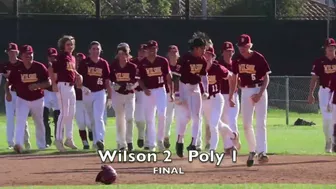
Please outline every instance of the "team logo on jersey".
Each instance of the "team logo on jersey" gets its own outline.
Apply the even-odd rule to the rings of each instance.
[[[213,85],[217,83],[216,76],[217,75],[210,75],[206,76],[208,77],[208,83],[209,85]]]
[[[201,64],[190,64],[190,73],[195,74],[199,74],[201,71],[203,67],[203,65]]]
[[[103,75],[103,69],[101,68],[92,67],[88,67],[88,74],[89,76],[93,76],[102,77]]]
[[[116,73],[115,76],[116,74],[116,78],[117,82],[126,81],[130,81],[131,80],[130,75],[130,73]]]
[[[336,72],[336,65],[323,65],[324,67],[324,72],[327,74],[331,74]]]
[[[75,69],[75,63],[73,62],[67,62],[66,65],[66,69],[69,71],[74,71]]]
[[[148,77],[158,76],[162,76],[162,72],[161,67],[156,67],[152,68],[146,68],[146,72]]]
[[[247,64],[239,64],[239,73],[243,74],[241,73],[252,74],[256,74],[255,65]]]
[[[33,83],[38,81],[37,74],[21,74],[21,81],[24,83]]]

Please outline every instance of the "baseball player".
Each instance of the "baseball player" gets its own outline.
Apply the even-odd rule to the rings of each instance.
[[[171,87],[172,85],[172,78],[169,66],[168,60],[161,56],[157,55],[158,48],[158,44],[155,40],[151,40],[147,42],[148,56],[141,61],[141,65],[139,67],[139,72],[140,78],[139,83],[144,92],[143,102],[145,105],[144,109],[145,113],[146,127],[146,144],[145,148],[151,151],[155,151],[156,147],[157,146],[159,151],[166,150],[163,144],[165,128],[166,116],[167,100],[166,102],[167,96],[166,91],[164,86],[166,82],[171,92],[169,95],[173,101],[173,91]],[[155,125],[155,117],[156,109],[158,116],[158,131],[156,134]],[[157,144],[156,144],[155,140],[157,139]]]
[[[13,69],[9,74],[8,80],[15,88],[17,93],[16,108],[16,129],[15,133],[16,137],[16,143],[15,141],[14,151],[18,153],[22,153],[23,149],[24,139],[24,132],[27,119],[30,111],[35,124],[36,142],[39,149],[46,149],[45,128],[43,122],[43,109],[44,105],[43,94],[43,89],[44,89],[52,85],[48,75],[48,71],[46,67],[42,64],[33,60],[33,49],[30,45],[25,45],[20,48],[21,59],[22,60],[17,67],[17,69]],[[6,87],[6,94],[9,95],[9,89],[10,88]]]
[[[104,113],[106,106],[110,109],[112,105],[111,96],[111,89],[109,75],[110,77],[110,71],[108,62],[102,58],[100,56],[102,49],[101,44],[97,41],[91,41],[89,49],[89,57],[83,60],[79,65],[78,71],[83,77],[83,100],[87,111],[92,122],[93,142],[97,147],[98,150],[104,150],[105,125],[104,122]],[[105,89],[107,89],[108,95],[106,99],[106,94]]]
[[[331,144],[332,148],[330,151],[326,151],[329,153],[332,152],[336,153],[336,97],[335,93],[336,89],[336,74],[332,74],[330,77],[330,83],[329,87],[331,91],[331,93],[329,97],[330,98],[327,107],[327,111],[332,113],[332,122],[333,124],[330,130],[331,130]],[[331,48],[336,48],[334,47],[333,47]]]
[[[51,137],[51,131],[49,123],[49,115],[51,108],[53,111],[53,121],[55,125],[55,133],[56,135],[56,131],[57,123],[60,112],[56,95],[56,93],[52,91],[52,87],[50,85],[44,92],[44,104],[43,119],[46,132],[46,143],[48,148],[50,146],[52,142]],[[48,64],[45,66],[49,69],[52,65],[52,62],[55,62],[58,54],[57,50],[54,48],[49,48],[47,53],[48,55]]]
[[[167,102],[166,121],[165,133],[164,144],[165,148],[167,148],[167,150],[170,146],[170,140],[169,142],[171,126],[173,119],[175,111],[175,102],[172,102],[169,96],[170,95],[167,95]],[[168,48],[167,58],[168,58],[170,69],[173,73],[175,71],[177,62],[180,56],[178,48],[176,45],[170,45]],[[167,94],[171,93],[170,92],[168,87],[166,84],[166,88]],[[175,78],[173,74],[173,76],[173,81]],[[174,84],[173,87],[174,89]]]
[[[189,41],[191,50],[192,51],[182,56],[177,65],[175,74],[180,77],[179,82],[174,84],[178,85],[179,92],[175,94],[175,100],[182,106],[178,108],[185,112],[176,115],[177,122],[179,123],[178,130],[178,136],[176,144],[176,152],[179,157],[183,157],[184,140],[184,136],[187,124],[191,117],[192,121],[192,138],[190,146],[188,146],[187,150],[196,150],[196,146],[198,141],[198,135],[200,134],[201,120],[201,113],[202,103],[201,99],[204,98],[204,99],[208,98],[208,82],[206,68],[207,63],[204,57],[205,49],[207,42],[202,38],[197,36],[193,36],[193,38]],[[204,89],[204,94],[201,94],[200,85],[201,81]]]
[[[83,100],[83,93],[82,89],[81,89],[76,86],[75,88],[76,100],[76,106],[75,117],[79,131],[79,135],[82,141],[84,151],[85,150],[91,149],[90,148],[88,140],[88,136],[86,128],[88,128],[89,136],[90,141],[94,140],[90,137],[90,131],[93,138],[91,129],[92,127],[91,123],[92,124],[85,106]],[[83,53],[77,53],[76,56],[76,68],[78,69],[79,66],[79,62],[83,61],[86,57]]]
[[[328,154],[332,152],[332,134],[333,136],[332,129],[333,125],[332,120],[332,116],[331,112],[327,111],[327,107],[330,97],[330,90],[329,86],[330,80],[330,76],[335,73],[336,69],[335,68],[336,65],[335,54],[336,41],[332,38],[328,38],[330,39],[326,39],[324,46],[325,50],[325,56],[319,58],[314,61],[313,65],[312,72],[311,71],[312,76],[310,84],[310,90],[308,98],[308,102],[311,104],[315,103],[314,93],[318,80],[320,85],[318,94],[319,98],[319,105],[323,118],[323,129],[325,137],[326,144],[325,145],[325,150]]]
[[[137,85],[137,79],[139,79],[137,75],[137,66],[130,62],[130,58],[129,49],[127,46],[118,45],[117,49],[118,63],[112,64],[110,68],[111,72],[110,76],[113,88],[112,103],[113,108],[116,114],[116,120],[117,128],[116,126],[117,136],[117,142],[119,150],[124,150],[133,151],[133,128],[135,105],[135,97],[134,90]]]
[[[238,45],[240,53],[233,62],[232,66],[232,70],[234,78],[232,82],[233,86],[230,88],[229,99],[230,107],[235,106],[234,99],[234,94],[237,88],[238,78],[240,79],[240,86],[242,93],[241,100],[241,104],[243,123],[245,134],[247,140],[250,153],[247,162],[247,167],[253,166],[255,157],[258,152],[258,159],[259,163],[266,163],[269,159],[267,155],[267,139],[266,126],[267,116],[268,98],[267,89],[269,82],[269,75],[271,71],[267,62],[263,55],[256,51],[251,50],[252,44],[250,36],[246,34],[242,34],[239,38]],[[254,110],[256,114],[256,125],[257,139],[255,136],[252,123]]]
[[[58,44],[60,51],[56,61],[52,63],[52,67],[49,71],[52,82],[52,89],[56,94],[58,102],[60,109],[60,115],[57,123],[56,132],[56,138],[55,143],[56,147],[60,152],[64,152],[66,150],[64,146],[68,147],[72,149],[77,149],[77,147],[74,143],[73,138],[73,121],[75,114],[75,105],[76,100],[74,86],[75,82],[81,85],[82,81],[82,76],[77,73],[76,69],[76,65],[75,58],[72,54],[74,50],[75,46],[75,41],[74,37],[70,36],[64,36],[58,40]],[[64,136],[63,129],[65,132],[66,139],[63,145],[63,140]]]
[[[15,110],[16,104],[15,106],[17,97],[15,87],[8,82],[6,82],[5,86],[10,88],[9,94],[5,95],[5,103],[6,119],[7,123],[6,132],[8,145],[8,149],[13,149],[14,145],[14,141],[15,123],[14,125],[15,116],[16,108]],[[12,70],[16,70],[18,65],[19,65],[20,60],[18,58],[19,52],[17,44],[13,43],[9,43],[8,47],[5,52],[9,55],[8,56],[9,60],[3,65],[1,65],[1,68],[0,73],[7,79],[9,74]],[[26,122],[26,127],[25,131],[24,136],[25,149],[29,150],[31,146],[29,139],[29,137],[28,122]]]
[[[229,95],[229,80],[222,80],[221,91],[222,96],[223,94],[224,100],[224,107],[223,112],[221,117],[221,121],[229,126],[234,132],[238,133],[238,124],[237,119],[238,121],[239,107],[240,107],[239,102],[238,90],[235,90],[233,96],[233,100],[235,104],[236,105],[232,107],[230,106]],[[232,57],[235,53],[233,45],[231,42],[227,41],[223,43],[222,48],[222,57],[219,61],[219,64],[224,66],[224,67],[230,71],[232,71]],[[234,146],[231,139],[226,139],[224,143],[224,147],[225,151],[226,154],[230,154]]]
[[[224,124],[221,120],[222,113],[224,105],[224,99],[220,92],[222,83],[223,84],[222,80],[228,80],[231,74],[225,67],[221,65],[215,60],[216,56],[214,52],[214,48],[209,46],[206,51],[205,56],[207,63],[207,67],[206,67],[208,75],[209,89],[209,95],[208,99],[203,100],[203,112],[207,125],[209,125],[210,135],[210,145],[209,150],[216,150],[219,140],[218,135],[220,130],[224,142],[228,137],[234,144],[233,148],[240,149],[239,137],[238,133],[232,131],[227,124]]]
[[[137,144],[139,148],[142,148],[144,146],[145,132],[145,121],[144,106],[143,99],[144,93],[140,86],[137,86],[135,89],[135,111],[134,115],[136,126],[138,130],[138,135]],[[132,58],[130,62],[131,62],[139,66],[141,61],[146,57],[147,51],[146,49],[147,45],[148,44],[141,44],[138,50],[137,56],[136,58]]]

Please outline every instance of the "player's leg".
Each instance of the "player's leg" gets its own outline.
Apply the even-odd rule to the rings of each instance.
[[[266,126],[267,118],[268,98],[268,94],[266,89],[259,101],[255,104],[256,124],[256,146],[258,154],[258,160],[260,163],[264,163],[268,162],[267,149],[267,131]]]
[[[58,118],[60,114],[60,110],[58,102],[56,95],[56,93],[54,92],[49,93],[51,94],[51,99],[52,97],[51,103],[51,107],[53,110],[53,117],[54,129],[56,130],[58,119]]]
[[[135,94],[127,94],[129,95],[125,95],[125,103],[126,129],[126,137],[127,147],[129,151],[132,151],[133,149],[133,134],[134,120],[135,102]]]
[[[45,129],[43,121],[43,112],[44,102],[43,98],[40,98],[40,99],[30,102],[30,109],[32,117],[32,118],[34,121],[35,126],[36,142],[38,148],[41,149],[45,149],[46,147],[45,133]]]
[[[94,128],[96,140],[96,144],[98,148],[98,150],[104,150],[104,145],[105,131],[104,114],[106,107],[106,95],[105,90],[101,90],[103,91],[94,92],[93,98],[94,96],[93,106],[94,124]]]
[[[144,92],[142,91],[138,91],[134,94],[136,95],[135,106],[135,118],[136,126],[138,130],[138,137],[137,144],[139,148],[142,148],[144,146],[145,130],[145,122],[144,107],[143,100]]]
[[[86,125],[85,120],[86,117],[84,109],[84,105],[83,101],[76,100],[76,108],[75,117],[76,121],[79,131],[79,135],[81,139],[83,145],[83,149],[89,149],[89,145],[87,137]]]
[[[95,126],[93,110],[93,99],[94,101],[93,94],[91,93],[87,95],[83,95],[83,101],[85,108],[86,111],[88,115],[91,122],[92,142],[93,140],[92,148],[94,149],[96,148],[96,144],[95,131]],[[89,140],[90,138],[90,133],[89,135]]]
[[[25,148],[26,150],[30,150],[31,146],[30,140],[30,136],[28,124],[28,121],[26,121],[25,128],[24,133],[25,131],[24,136],[24,142]]]
[[[24,137],[24,133],[26,122],[28,118],[29,110],[29,105],[28,107],[29,102],[18,97],[16,100],[16,114],[15,119],[16,117],[15,123],[16,121],[15,136],[15,140],[14,151],[18,152],[16,153],[20,153],[23,151]]]
[[[14,99],[11,100],[10,102],[5,99],[5,103],[6,119],[6,131],[8,147],[11,149],[14,147],[14,138],[15,126],[14,122],[15,118],[15,108],[16,104],[14,100]],[[12,99],[13,97],[13,95],[12,95]],[[12,91],[11,93],[12,94]]]
[[[211,135],[210,140],[210,150],[216,150],[218,145],[219,138],[218,137],[219,132],[218,130],[218,126],[222,113],[224,104],[224,100],[222,96],[223,95],[218,94],[214,97],[211,97],[209,100],[203,101],[205,106],[210,106],[207,108],[209,111],[209,117],[208,121]]]
[[[192,122],[192,135],[191,148],[188,150],[196,150],[197,138],[199,131],[200,128],[201,112],[202,105],[201,100],[201,93],[199,92],[192,92],[187,100],[188,108],[190,110]],[[199,88],[198,84],[197,87]]]
[[[332,138],[332,149],[331,151],[327,151],[327,153],[336,152],[336,104],[333,104],[332,107],[332,119],[333,123],[332,130],[333,135]]]
[[[222,115],[222,122],[228,125],[233,131],[238,133],[238,118],[240,105],[239,101],[239,97],[237,93],[235,93],[233,97],[233,99],[236,105],[234,106],[236,107],[230,107],[229,100],[229,95],[223,95],[224,97],[224,103],[225,101],[224,109]],[[233,146],[233,143],[231,139],[229,138],[228,137],[225,141],[224,146],[225,151],[228,155],[229,154]]]
[[[84,104],[84,101],[83,104],[83,108],[82,112],[83,110],[84,119],[83,119],[85,124],[83,124],[87,127],[88,131],[88,139],[91,141],[93,141],[92,131],[93,123],[91,120],[89,115]]]
[[[239,150],[241,148],[240,137],[238,133],[233,131],[232,130],[228,125],[224,123],[220,120],[218,124],[219,132],[222,137],[223,142],[225,142],[226,139],[228,139],[232,140],[233,146],[232,150],[235,149]]]
[[[241,106],[241,110],[243,122],[244,131],[246,139],[248,144],[249,156],[247,162],[247,166],[252,166],[254,163],[254,159],[256,156],[256,141],[253,127],[252,123],[254,110],[255,108],[254,104],[252,101],[251,96],[259,92],[259,88],[242,88]]]
[[[166,119],[165,135],[164,144],[165,148],[169,148],[170,146],[170,141],[169,141],[171,129],[171,125],[173,120],[175,108],[175,104],[173,101],[172,103],[169,95],[167,95],[167,102]]]
[[[157,142],[158,150],[160,151],[164,151],[165,149],[163,143],[165,135],[166,119],[167,101],[167,95],[166,91],[164,87],[160,88],[158,88],[154,90],[153,90],[155,97],[156,104],[157,110],[158,123],[157,134]]]
[[[64,128],[66,139],[63,145],[72,149],[77,149],[77,147],[74,142],[73,137],[73,122],[75,115],[76,103],[76,99],[74,87],[71,87],[70,89],[69,87],[68,98],[69,105],[68,110],[67,121],[65,124],[65,130]]]
[[[57,122],[57,125],[55,129],[55,143],[56,147],[60,152],[64,152],[65,150],[63,142],[64,136],[64,127],[67,121],[67,119],[69,112],[69,98],[68,96],[69,92],[64,83],[58,83],[58,91],[56,94],[58,102],[60,109],[60,113],[59,118]]]
[[[333,133],[330,132],[332,127],[333,127],[332,122],[332,117],[331,113],[327,111],[327,106],[329,102],[330,90],[329,88],[324,88],[320,87],[318,94],[319,98],[319,105],[320,109],[323,119],[323,130],[325,137],[325,151],[327,152],[331,152],[332,150],[332,144],[331,140],[332,136]]]
[[[154,98],[156,98],[156,96],[153,91],[155,90],[151,90],[151,94],[150,96],[144,95],[143,97],[143,101],[145,105],[144,108],[146,124],[146,139],[145,139],[147,147],[150,151],[154,151],[155,149],[156,131],[155,122],[156,104],[154,104],[158,101]]]
[[[126,129],[125,116],[126,118],[125,111],[125,95],[114,92],[112,95],[112,106],[114,110],[115,114],[116,124],[116,135],[117,149],[120,150],[124,150],[127,148],[126,137]]]

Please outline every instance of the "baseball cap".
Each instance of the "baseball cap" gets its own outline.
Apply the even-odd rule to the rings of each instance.
[[[232,43],[228,41],[225,41],[222,46],[222,50],[225,51],[234,51],[234,48]]]
[[[145,50],[147,48],[147,44],[141,44],[138,50]]]
[[[20,53],[33,53],[33,49],[32,46],[28,45],[24,45],[20,47]]]
[[[237,44],[237,46],[246,46],[246,45],[251,43],[251,37],[250,36],[246,34],[242,34],[241,36],[240,34],[239,40]]]
[[[328,38],[327,40],[326,38],[324,45],[325,47],[330,46],[336,46],[336,43],[334,39],[332,38]]]
[[[48,56],[57,56],[58,54],[57,50],[54,48],[49,48],[48,51]]]
[[[78,58],[85,59],[87,57],[82,53],[77,53],[76,56]]]
[[[7,47],[6,52],[11,51],[18,51],[18,45],[16,43],[12,43],[12,42],[8,44],[8,49]]]
[[[153,47],[158,47],[158,42],[154,40],[150,40],[147,42],[147,46],[148,48]]]
[[[206,49],[206,53],[209,53],[213,55],[214,57],[215,55],[214,48],[213,47],[209,47]]]
[[[175,45],[170,45],[168,48],[169,52],[171,50],[179,51],[178,47]]]

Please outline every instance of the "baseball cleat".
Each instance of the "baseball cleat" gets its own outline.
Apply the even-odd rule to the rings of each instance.
[[[163,141],[159,141],[157,142],[158,150],[158,151],[162,152],[166,149],[164,145],[164,142]]]
[[[189,145],[186,149],[189,151],[193,150],[197,150],[196,146],[194,145]]]
[[[96,143],[98,151],[99,150],[104,151],[104,143],[102,141],[97,141]]]
[[[8,146],[9,151],[10,150],[13,149],[13,146]]]
[[[144,147],[144,140],[142,139],[138,139],[137,142],[138,147],[140,148]]]
[[[269,162],[269,157],[265,154],[267,153],[259,153],[258,156],[258,162],[261,164]]]
[[[64,144],[64,146],[68,147],[72,149],[78,149],[76,145],[74,144],[73,140],[69,138],[68,140],[67,138]]]
[[[210,144],[206,144],[205,149],[205,151],[209,151],[210,147]]]
[[[333,149],[333,145],[331,140],[327,140],[329,141],[326,141],[325,148],[325,152],[328,153],[332,153]]]
[[[257,155],[256,152],[250,152],[248,158],[247,163],[247,167],[250,167],[254,165],[254,159],[256,156]]]
[[[15,144],[13,148],[15,152],[19,154],[23,152],[22,147],[20,145],[16,144],[16,146]]]
[[[145,146],[144,149],[145,150],[149,150],[149,147]]]
[[[82,141],[83,145],[83,149],[86,150],[90,149],[90,147],[88,141]]]
[[[93,141],[93,135],[92,131],[89,131],[88,133],[88,137],[90,141]]]
[[[170,143],[169,138],[165,138],[164,141],[164,146],[166,149],[170,148]]]
[[[176,154],[180,157],[182,158],[184,156],[183,153],[184,145],[185,144],[181,143],[176,142]]]
[[[128,143],[127,145],[128,151],[133,151],[133,143]]]
[[[155,152],[156,150],[156,148],[154,147],[149,147],[149,151],[151,152]]]
[[[234,145],[237,150],[240,150],[241,146],[239,134],[240,133],[234,132],[235,138],[233,139],[231,139]]]
[[[66,150],[64,147],[63,143],[61,143],[63,142],[59,140],[55,140],[55,142],[54,142],[57,149],[58,150],[61,152],[65,152]]]

